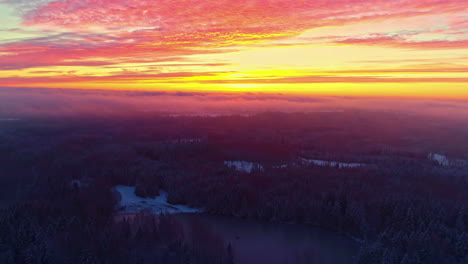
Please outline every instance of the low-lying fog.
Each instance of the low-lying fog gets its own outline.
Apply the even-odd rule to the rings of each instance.
[[[444,119],[468,119],[468,101],[426,99],[374,98],[330,97],[323,97],[283,94],[246,93],[227,94],[223,93],[177,92],[143,91],[75,90],[69,89],[21,88],[8,88],[2,87],[0,91],[0,119],[5,120],[15,120],[23,116],[48,116],[87,115],[102,116],[109,115],[130,116],[136,114],[155,113],[175,116],[182,115],[199,115],[216,116],[228,114],[247,115],[259,112],[271,111],[278,112],[339,112],[350,109],[397,112],[403,114],[420,114],[440,117]]]

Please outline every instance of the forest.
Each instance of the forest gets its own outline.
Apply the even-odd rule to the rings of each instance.
[[[118,197],[112,187],[119,185],[136,186],[137,196],[152,197],[164,189],[168,194],[168,202],[204,209],[206,214],[219,215],[270,222],[311,225],[352,238],[359,243],[360,248],[350,263],[372,264],[411,263],[457,264],[468,263],[468,192],[468,124],[382,112],[347,111],[336,113],[266,113],[253,115],[191,116],[144,115],[114,118],[91,117],[22,117],[18,120],[0,123],[0,263],[15,263],[110,263],[235,263],[231,245],[199,227],[191,227],[190,236],[172,215],[155,216],[143,211],[129,220],[116,218]],[[364,164],[358,167],[323,166],[301,162],[305,159],[313,159]],[[225,165],[224,161],[244,161],[262,165],[249,173]],[[452,161],[445,164],[429,159],[430,153],[441,153]]]

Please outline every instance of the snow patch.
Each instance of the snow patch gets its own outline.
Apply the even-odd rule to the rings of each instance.
[[[171,141],[172,143],[177,144],[187,144],[202,143],[203,141],[203,139],[201,138],[183,138],[179,139],[176,139]]]
[[[274,169],[283,169],[288,167],[290,165],[286,164],[281,165],[273,166]]]
[[[163,116],[172,117],[207,117],[214,118],[219,117],[238,116],[245,117],[249,117],[253,116],[253,114],[245,113],[246,114],[238,113],[193,113],[175,113],[171,114],[166,114]]]
[[[201,209],[193,208],[187,206],[181,205],[175,205],[167,203],[167,192],[160,190],[160,195],[154,198],[146,198],[138,197],[135,193],[135,187],[131,186],[126,186],[120,185],[113,188],[120,193],[121,199],[118,203],[118,208],[120,208],[120,213],[125,214],[137,213],[144,210],[147,210],[154,214],[166,214],[189,213],[199,213],[203,211]]]
[[[254,170],[259,170],[263,171],[263,166],[257,163],[248,162],[244,161],[224,161],[224,164],[230,168],[233,168],[238,171],[243,172],[250,173]]]
[[[348,163],[333,161],[317,160],[301,158],[301,162],[304,164],[311,164],[324,167],[329,167],[348,168],[357,168],[366,166],[366,164],[358,163]]]
[[[16,118],[0,118],[0,121],[20,121],[20,119]]]
[[[450,164],[450,162],[447,156],[441,154],[435,153],[429,153],[428,155],[428,159],[436,162],[441,166],[449,166]]]

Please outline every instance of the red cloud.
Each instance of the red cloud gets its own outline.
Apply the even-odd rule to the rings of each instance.
[[[458,13],[468,7],[467,1],[417,0],[392,1],[384,0],[351,0],[339,1],[317,0],[133,0],[4,0],[2,1],[28,11],[23,17],[23,25],[28,26],[40,26],[49,30],[57,28],[68,33],[0,45],[0,54],[7,54],[0,57],[0,69],[19,69],[42,66],[72,66],[76,65],[91,66],[144,62],[181,61],[186,55],[226,52],[225,48],[233,49],[237,46],[290,37],[312,28],[373,20],[382,20],[434,14],[451,14]],[[400,38],[380,36],[371,38],[357,38],[340,40],[338,43],[394,46],[408,48],[459,48],[467,44],[465,40],[457,41],[410,42]],[[451,22],[459,29],[467,24],[459,19]]]

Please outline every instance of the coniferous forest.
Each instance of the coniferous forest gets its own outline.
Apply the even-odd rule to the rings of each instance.
[[[203,208],[203,214],[284,224],[313,226],[352,240],[359,246],[349,263],[374,264],[409,263],[468,263],[468,165],[468,127],[464,124],[447,122],[435,125],[431,120],[420,118],[416,119],[392,114],[353,111],[340,113],[267,113],[248,116],[230,115],[213,117],[148,115],[137,118],[29,117],[13,122],[2,122],[0,128],[0,263],[10,264],[101,263],[111,264],[128,263],[238,263],[233,253],[237,249],[202,225],[182,223],[175,215],[156,215],[144,210],[129,217],[119,217],[119,196],[114,187],[119,185],[136,186],[135,193],[141,197],[156,197],[163,189],[168,195],[168,203]],[[224,161],[243,161],[258,164],[248,172],[226,165]],[[341,161],[325,166],[306,160]],[[431,159],[431,153],[442,153],[446,160]],[[341,163],[359,163],[363,166],[342,167]]]

